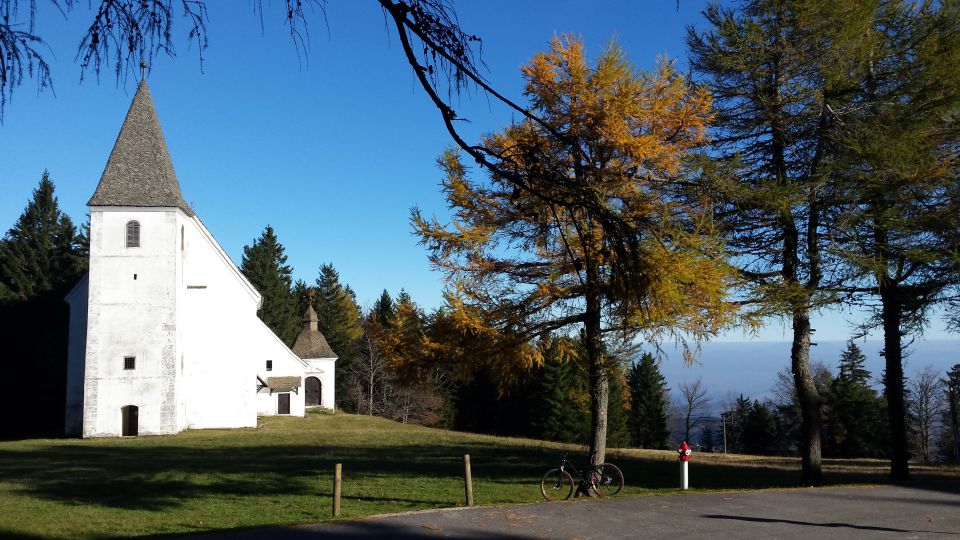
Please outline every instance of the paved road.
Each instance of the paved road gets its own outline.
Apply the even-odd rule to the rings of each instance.
[[[203,535],[203,539],[239,538],[247,540],[276,539],[285,540],[387,538],[411,539],[463,538],[472,539],[517,538],[578,539],[638,538],[691,539],[705,538],[730,539],[820,538],[841,539],[879,538],[960,538],[960,492],[884,486],[871,488],[831,488],[627,498],[429,511],[315,525]]]

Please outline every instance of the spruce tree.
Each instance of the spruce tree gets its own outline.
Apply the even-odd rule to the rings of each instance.
[[[947,372],[947,378],[943,380],[944,388],[944,402],[943,406],[944,414],[940,439],[938,446],[940,450],[939,456],[942,461],[948,463],[960,464],[960,362],[951,367]]]
[[[623,367],[616,363],[612,363],[611,370],[608,375],[609,383],[609,392],[607,434],[607,444],[612,447],[623,448],[629,446],[631,441],[624,392],[626,385],[625,375]]]
[[[2,430],[6,436],[38,434],[55,435],[62,434],[65,392],[69,311],[63,297],[79,280],[86,268],[87,258],[79,236],[69,217],[60,211],[50,176],[45,171],[37,188],[20,217],[0,242],[0,327],[3,331],[6,358],[17,359],[6,363],[6,375],[10,381],[31,380],[30,385],[11,384],[0,398],[0,405],[5,410],[20,411],[6,418]]]
[[[727,430],[727,443],[729,447],[728,452],[733,453],[745,453],[744,435],[748,416],[752,408],[752,403],[748,398],[741,394],[735,401],[731,410],[726,412]]]
[[[317,314],[319,330],[323,333],[329,345],[338,356],[336,364],[336,403],[339,408],[352,411],[356,408],[350,396],[352,365],[359,353],[359,341],[363,334],[360,309],[350,288],[341,284],[339,275],[331,264],[323,264],[320,269],[316,284],[316,294],[314,298],[314,308]]]
[[[838,368],[838,375],[832,383],[827,402],[829,413],[829,421],[825,426],[826,441],[825,450],[829,455],[840,457],[885,457],[887,453],[887,432],[886,414],[883,400],[870,385],[871,373],[863,367],[866,359],[859,347],[850,340],[841,356]]]
[[[60,211],[57,199],[54,194],[55,187],[45,170],[32,198],[14,225],[0,242],[0,299],[24,301],[55,288],[72,287],[86,269],[87,261],[82,248],[82,239],[69,217]]]
[[[657,449],[666,448],[669,434],[667,423],[667,390],[666,383],[652,354],[644,353],[638,362],[634,363],[629,372],[627,380],[631,395],[631,409],[629,423],[633,446],[641,448],[652,448]]]
[[[716,445],[716,437],[713,428],[707,423],[701,431],[701,451],[706,452],[713,452]]]
[[[577,439],[576,427],[571,395],[574,371],[573,361],[565,351],[570,347],[562,342],[569,339],[564,337],[547,337],[540,340],[538,346],[542,351],[544,363],[532,372],[528,387],[529,405],[529,436],[545,440],[572,442]]]
[[[250,246],[245,246],[240,267],[241,271],[262,296],[262,304],[258,312],[260,318],[288,347],[292,345],[298,334],[302,312],[297,311],[297,300],[292,290],[292,268],[286,264],[287,259],[283,245],[279,243],[277,236],[271,226],[267,225],[260,237],[255,239]]]
[[[745,416],[741,438],[744,453],[759,455],[771,455],[776,453],[778,444],[777,437],[778,432],[775,419],[768,406],[755,399]]]
[[[388,328],[393,322],[395,315],[394,301],[386,289],[384,289],[379,297],[375,302],[370,317],[380,325]]]

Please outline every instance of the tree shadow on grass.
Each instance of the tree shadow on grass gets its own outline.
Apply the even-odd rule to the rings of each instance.
[[[313,444],[251,445],[205,448],[182,445],[132,445],[123,441],[113,444],[57,443],[30,447],[29,451],[0,450],[0,478],[17,483],[19,493],[36,498],[81,505],[160,511],[179,507],[192,499],[213,496],[273,496],[288,495],[329,496],[331,483],[320,478],[331,477],[335,463],[344,463],[344,496],[352,499],[376,501],[401,501],[442,506],[455,504],[455,500],[438,500],[437,493],[350,494],[351,485],[362,479],[386,483],[378,489],[404,489],[402,482],[411,477],[460,479],[463,473],[463,453],[471,454],[473,474],[478,481],[514,485],[534,491],[544,471],[555,466],[558,450],[536,447],[500,446],[488,442],[391,445],[369,447],[317,446]],[[799,472],[777,467],[694,464],[690,469],[693,486],[704,489],[795,487]],[[677,462],[620,456],[616,461],[623,471],[628,486],[656,489],[676,489],[678,473]],[[886,479],[882,473],[841,472],[828,474],[828,483],[882,483]]]

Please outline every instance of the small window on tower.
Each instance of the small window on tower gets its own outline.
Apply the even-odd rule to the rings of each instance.
[[[133,220],[126,223],[126,247],[140,247],[140,225],[138,221]]]
[[[135,357],[129,356],[125,357],[124,358],[124,370],[134,370],[135,368],[136,361]]]
[[[272,364],[273,364],[272,360],[266,360],[266,371],[272,371]]]

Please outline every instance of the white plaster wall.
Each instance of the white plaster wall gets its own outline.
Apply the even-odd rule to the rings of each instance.
[[[197,218],[185,218],[182,224],[184,228],[183,273],[184,308],[181,315],[184,350],[184,371],[186,412],[189,426],[195,428],[232,427],[254,427],[260,409],[267,406],[256,392],[257,376],[302,376],[304,365],[262,322],[256,315],[260,297]],[[304,399],[301,393],[291,395],[291,415],[302,416]],[[274,369],[268,375],[265,371],[265,361],[273,360]],[[265,414],[276,414],[276,396],[273,396],[272,412]]]
[[[254,399],[256,387],[255,368],[251,351],[250,316],[254,317],[260,297],[239,274],[237,269],[197,218],[184,216],[179,225],[183,227],[182,272],[179,282],[184,301],[180,316],[181,336],[183,347],[184,408],[187,425],[192,428],[256,427],[256,411]]]
[[[68,353],[66,395],[65,428],[65,434],[69,436],[78,436],[82,434],[83,415],[84,367],[85,363],[89,276],[85,275],[65,299],[69,306],[69,316]]]
[[[308,366],[305,376],[315,376],[320,380],[321,386],[320,406],[324,408],[333,410],[335,406],[335,366],[336,358],[330,358],[328,359],[306,359]]]
[[[256,394],[257,410],[258,416],[273,416],[277,415],[278,402],[277,393],[271,393],[267,387]],[[295,392],[289,392],[290,396],[290,416],[304,417],[305,413],[305,407],[304,390],[302,386]]]
[[[139,434],[175,433],[183,429],[176,419],[176,377],[177,339],[176,322],[177,226],[179,210],[168,208],[91,207],[90,218],[91,235],[83,415],[83,436],[116,436],[121,434],[121,408],[131,404],[139,407]],[[140,247],[125,248],[126,223],[131,220],[140,221]],[[136,357],[136,369],[123,370],[124,356]]]

